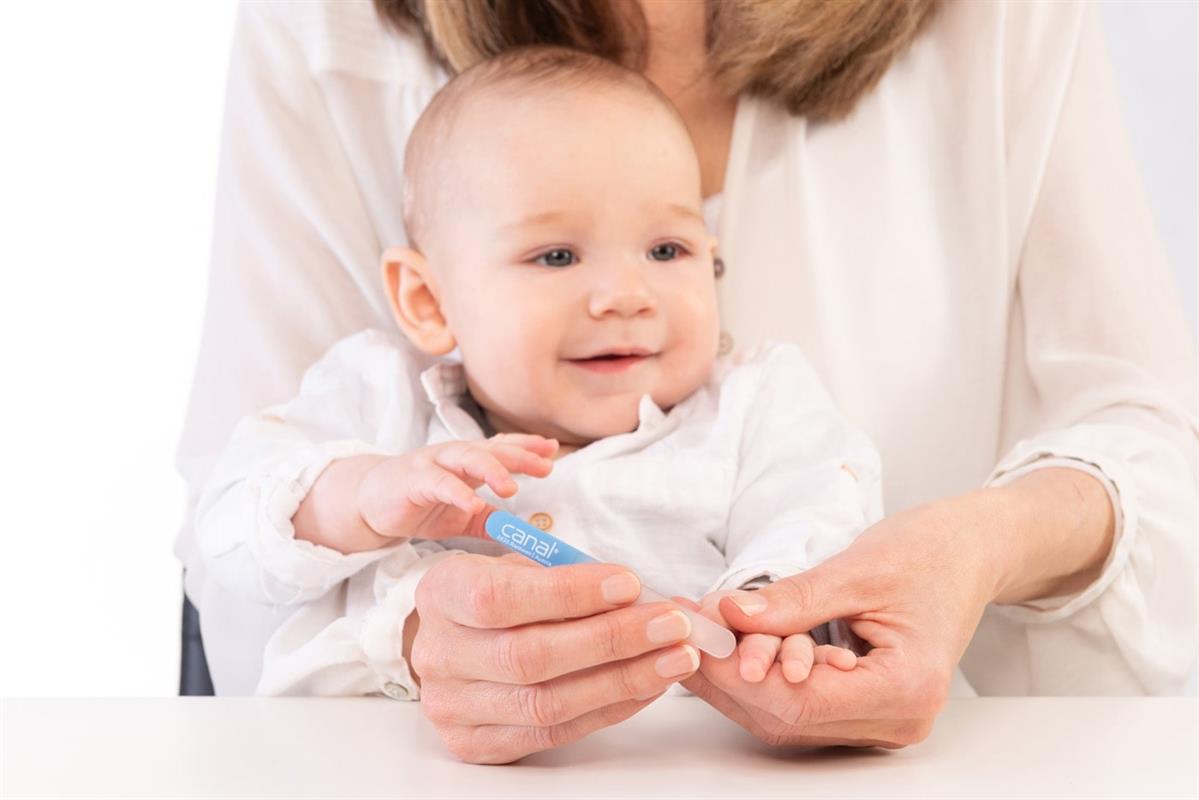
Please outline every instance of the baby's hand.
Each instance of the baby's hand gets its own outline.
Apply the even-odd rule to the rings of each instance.
[[[856,666],[857,656],[852,651],[832,645],[816,645],[811,636],[803,632],[782,638],[764,634],[748,634],[743,636],[738,646],[739,675],[748,682],[757,683],[764,679],[776,662],[780,665],[783,676],[790,683],[800,683],[807,679],[814,664],[827,664],[845,671],[851,670]]]
[[[737,650],[739,673],[742,679],[753,683],[762,682],[776,663],[780,664],[783,676],[788,682],[799,683],[807,679],[814,664],[826,664],[845,671],[851,670],[856,666],[857,656],[853,651],[832,645],[817,645],[808,633],[794,634],[784,638],[771,635],[754,633],[742,635]],[[719,599],[730,592],[722,591],[705,596],[701,601],[701,609],[706,615],[727,625],[719,611]]]
[[[518,491],[512,473],[545,478],[553,468],[552,457],[559,445],[555,440],[527,434],[500,434],[484,441],[466,442],[458,441],[424,447],[406,454],[383,459],[367,472],[358,488],[357,499],[359,514],[371,529],[382,536],[436,539],[464,535],[488,505],[474,490],[485,483],[499,497],[510,497]]]

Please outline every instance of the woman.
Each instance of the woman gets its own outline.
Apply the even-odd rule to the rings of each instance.
[[[816,674],[801,688],[770,680],[752,685],[707,660],[686,685],[767,742],[903,745],[927,735],[958,663],[975,689],[986,694],[1169,693],[1180,689],[1195,654],[1196,425],[1192,353],[1122,130],[1096,12],[1085,5],[784,0],[760,4],[564,0],[442,3],[378,1],[377,6],[343,3],[243,7],[235,46],[219,190],[211,291],[202,350],[179,463],[194,495],[237,417],[290,396],[304,367],[344,334],[389,323],[375,268],[382,244],[400,242],[401,154],[411,125],[446,74],[507,45],[541,41],[572,44],[639,67],[675,101],[693,133],[726,270],[719,284],[725,330],[733,340],[787,339],[799,342],[850,419],[873,436],[883,454],[888,517],[843,554],[809,573],[721,604],[721,612],[743,632],[791,633],[840,617],[875,648],[852,674]],[[511,564],[447,559],[422,581],[421,629],[448,633],[422,639],[413,651],[431,717],[471,760],[507,760],[577,738],[636,712],[646,702],[622,680],[623,657],[646,648],[645,631],[625,629],[609,649],[574,653],[570,674],[553,677],[535,657],[569,639],[537,621],[579,616],[575,626],[594,625],[604,605],[599,572],[558,570],[510,582]],[[252,692],[264,643],[280,620],[227,595],[198,570],[186,526],[179,541],[219,692]],[[373,690],[388,691],[388,658],[361,646],[362,620],[347,619],[340,636]],[[456,698],[464,661],[488,668],[487,703]],[[498,587],[485,620],[469,613],[479,598],[453,591],[462,585]],[[539,638],[497,657],[513,626],[530,624]],[[450,654],[448,641],[473,643]]]

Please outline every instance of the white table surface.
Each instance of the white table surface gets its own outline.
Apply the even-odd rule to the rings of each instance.
[[[492,767],[461,764],[448,755],[416,704],[380,699],[163,698],[159,699],[10,699],[0,704],[0,797],[167,797],[338,798],[395,797],[753,797],[765,800],[793,797],[1196,797],[1199,793],[1199,699],[989,698],[952,700],[926,743],[899,751],[837,749],[812,751],[767,749],[694,697],[665,697],[631,720],[557,751],[532,756],[515,766]]]

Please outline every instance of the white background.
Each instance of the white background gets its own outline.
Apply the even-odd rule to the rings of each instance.
[[[183,509],[183,489],[171,466],[196,351],[204,296],[220,115],[234,9],[230,0],[195,2],[24,2],[0,6],[0,228],[6,288],[0,297],[3,452],[0,464],[0,695],[170,695],[177,688],[180,572],[170,547]],[[1103,6],[1129,123],[1193,330],[1198,332],[1196,226],[1199,209],[1197,7],[1193,2],[1110,2]]]

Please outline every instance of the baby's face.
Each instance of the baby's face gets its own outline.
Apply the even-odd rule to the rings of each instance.
[[[576,445],[637,428],[639,398],[646,393],[663,409],[674,405],[706,382],[717,354],[719,327],[713,268],[714,241],[704,226],[698,161],[685,129],[652,100],[627,91],[605,89],[526,99],[507,93],[472,105],[463,115],[460,128],[471,143],[459,147],[442,174],[449,183],[424,253],[437,276],[440,308],[460,350],[472,393],[498,429],[537,433]]]

